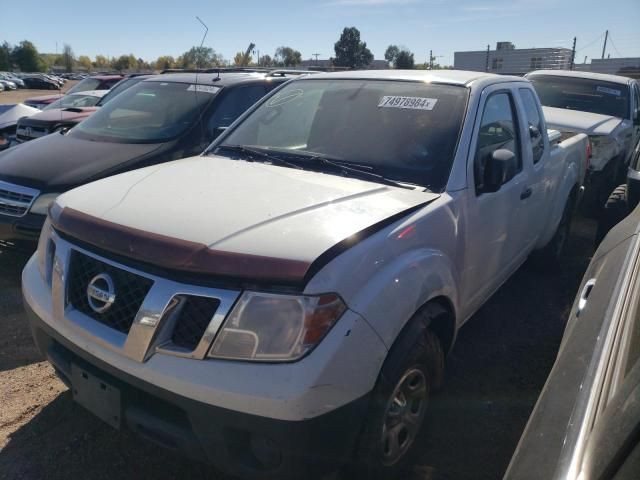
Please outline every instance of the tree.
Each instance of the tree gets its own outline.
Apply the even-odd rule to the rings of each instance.
[[[394,64],[399,53],[400,53],[400,49],[398,46],[394,45],[389,45],[384,55],[385,58],[389,63]]]
[[[282,47],[277,48],[274,56],[274,60],[276,65],[286,67],[294,67],[300,64],[302,61],[301,53],[293,48],[285,46],[280,46]]]
[[[22,72],[35,72],[44,70],[44,65],[40,58],[36,47],[30,41],[24,40],[14,47],[11,53],[11,62],[17,66]]]
[[[407,50],[400,50],[397,55],[394,62],[395,68],[402,69],[415,69],[414,54]]]
[[[84,55],[82,55],[78,57],[77,62],[79,66],[80,66],[87,71],[90,71],[92,68],[92,63],[89,57]]]
[[[175,59],[171,56],[162,56],[158,57],[155,63],[155,69],[160,71],[168,69],[174,68],[175,63]]]
[[[96,69],[106,69],[110,67],[110,62],[108,58],[102,55],[96,55],[94,60],[93,65]]]
[[[9,71],[12,69],[11,60],[11,48],[9,43],[5,41],[0,47],[0,71]]]
[[[365,67],[370,64],[373,59],[373,55],[366,45],[366,42],[362,42],[360,38],[360,33],[358,29],[354,27],[349,28],[345,27],[341,35],[339,40],[335,43],[334,48],[336,55],[334,62],[336,66],[355,68],[360,68]]]
[[[177,63],[179,68],[205,68],[223,65],[224,61],[221,55],[217,54],[211,47],[193,47],[178,58]]]
[[[239,66],[244,66],[249,65],[252,61],[252,57],[253,56],[249,55],[245,63],[244,52],[237,52],[234,57],[234,65]]]
[[[121,55],[118,59],[114,59],[111,66],[116,70],[120,71],[120,72],[137,68],[137,59],[131,54],[127,55]]]
[[[269,67],[273,66],[273,60],[267,53],[259,58],[258,66],[263,67]]]
[[[64,44],[62,56],[64,66],[67,73],[72,72],[74,67],[75,59],[73,51],[70,45]]]

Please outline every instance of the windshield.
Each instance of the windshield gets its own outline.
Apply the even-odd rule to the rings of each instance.
[[[443,191],[449,174],[463,120],[468,94],[467,88],[411,82],[358,80],[317,80],[309,79],[290,83],[264,103],[226,138],[223,145],[245,145],[303,157],[320,156],[371,168],[373,172],[393,180],[422,185],[434,191]]]
[[[58,109],[61,108],[84,107],[91,107],[96,105],[101,98],[100,96],[92,95],[88,95],[81,93],[76,94],[69,94],[62,97],[44,108],[44,110]]]
[[[72,130],[71,134],[90,139],[123,143],[158,143],[167,141],[180,135],[196,121],[202,109],[213,99],[220,88],[199,85],[197,94],[193,85],[178,82],[142,82],[126,90]]]
[[[134,77],[123,80],[117,83],[114,87],[109,90],[109,92],[100,99],[97,105],[100,106],[104,105],[105,103],[123,91],[129,88],[143,80],[148,77],[141,76],[139,77]]]
[[[92,90],[97,90],[101,83],[101,80],[93,78],[86,78],[80,82],[70,89],[68,90],[67,94]]]
[[[580,78],[543,75],[534,75],[527,78],[532,82],[541,102],[545,106],[581,111],[623,118],[627,118],[629,114],[629,89],[627,85]]]

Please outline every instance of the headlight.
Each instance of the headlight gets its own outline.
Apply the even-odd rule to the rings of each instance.
[[[41,195],[35,200],[30,210],[30,213],[37,214],[46,215],[50,206],[60,194],[58,193],[51,193],[47,194]]]
[[[243,360],[280,362],[296,360],[302,357],[316,346],[345,311],[346,307],[341,298],[334,293],[315,296],[306,296],[286,295],[251,292],[244,292],[225,322],[216,338],[209,354],[210,357]]]
[[[43,279],[46,283],[51,284],[51,280],[53,264],[53,259],[55,255],[55,244],[52,238],[53,234],[52,226],[49,217],[47,217],[41,232],[39,239],[37,253],[36,252],[40,272]]]

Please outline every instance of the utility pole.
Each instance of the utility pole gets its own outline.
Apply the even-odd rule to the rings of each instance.
[[[604,43],[603,47],[602,54],[601,58],[603,59],[605,58],[605,54],[607,43],[609,32],[607,29],[605,33]]]
[[[434,59],[432,50],[430,50],[429,59],[429,67],[431,71],[433,68],[433,59]]]
[[[314,57],[315,57],[315,64],[317,67],[318,63],[318,58],[320,55],[320,53],[315,53],[311,55]]]
[[[489,70],[489,60],[490,50],[490,46],[488,43],[487,47],[486,58],[485,68],[485,72],[488,72]]]
[[[573,70],[574,69],[575,59],[576,49],[576,45],[577,37],[574,37],[573,41],[572,52],[570,68],[570,70]]]

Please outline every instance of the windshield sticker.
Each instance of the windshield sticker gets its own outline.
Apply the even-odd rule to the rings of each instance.
[[[599,86],[595,88],[598,92],[608,94],[608,95],[621,96],[622,92],[619,90],[609,88],[607,87]]]
[[[303,95],[304,91],[300,89],[297,89],[278,94],[269,101],[267,105],[269,107],[276,107],[284,104],[294,100],[299,97]]]
[[[187,89],[187,91],[191,91],[204,92],[212,94],[216,94],[220,89],[220,87],[213,86],[207,85],[197,85],[191,84]]]
[[[392,96],[383,96],[377,107],[386,108],[415,109],[432,111],[438,101],[437,99],[420,97]]]

